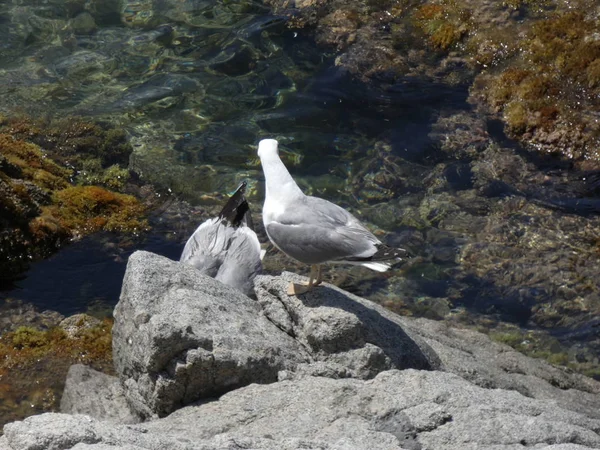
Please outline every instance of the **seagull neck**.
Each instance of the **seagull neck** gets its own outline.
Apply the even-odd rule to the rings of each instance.
[[[268,197],[275,198],[282,197],[280,196],[288,197],[295,194],[304,195],[279,157],[275,155],[271,157],[262,158],[261,162],[265,176],[266,184],[266,193]]]

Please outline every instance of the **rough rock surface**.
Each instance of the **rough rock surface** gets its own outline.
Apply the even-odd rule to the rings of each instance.
[[[527,448],[561,450],[600,448],[600,383],[529,358],[474,331],[449,328],[440,322],[400,317],[379,306],[327,284],[297,298],[286,295],[287,284],[301,278],[288,272],[279,277],[261,276],[255,280],[256,302],[191,268],[142,251],[132,256],[124,283],[121,301],[117,308],[114,340],[116,365],[130,405],[138,401],[148,416],[157,414],[151,407],[175,408],[194,397],[200,398],[221,381],[205,375],[214,371],[222,380],[218,399],[209,398],[181,408],[162,419],[129,425],[111,423],[116,413],[97,404],[93,398],[71,394],[70,411],[87,415],[48,413],[5,425],[0,450],[68,449],[83,450],[240,449],[421,449],[512,450]],[[114,386],[117,378],[98,381],[100,374],[76,368],[90,378],[70,376],[68,391],[86,393],[85,384]],[[212,340],[213,365],[197,364],[198,359],[178,356],[183,352],[194,355],[208,339]],[[277,356],[261,367],[257,362],[266,351]],[[223,358],[222,354],[235,356],[236,367]],[[246,387],[226,382],[230,379],[242,380]],[[230,367],[223,375],[219,367]],[[177,347],[182,340],[188,347]]]
[[[141,420],[131,411],[125,399],[124,392],[118,378],[108,375],[81,364],[74,364],[69,368],[60,405],[61,412],[71,414],[85,414],[98,419],[121,424],[136,423]]]
[[[113,340],[115,365],[133,410],[144,417],[163,416],[193,401],[218,395],[251,383],[267,383],[285,379],[308,375],[342,378],[370,379],[384,370],[414,368],[452,372],[482,387],[515,390],[526,396],[541,399],[558,399],[565,408],[598,415],[600,386],[586,377],[571,374],[540,361],[528,358],[506,346],[492,342],[482,334],[466,330],[451,329],[438,322],[401,317],[369,301],[327,285],[299,297],[287,296],[287,284],[300,277],[286,272],[281,277],[259,276],[254,283],[258,302],[200,274],[194,269],[147,252],[137,252],[130,258],[120,301],[115,310]]]
[[[127,398],[134,411],[144,417],[163,416],[184,405],[199,399],[214,396],[251,383],[269,383],[277,380],[277,372],[308,360],[308,356],[298,343],[275,327],[260,312],[260,306],[239,291],[201,274],[194,268],[148,252],[136,252],[130,257],[124,279],[120,300],[114,311],[113,344],[113,357],[116,370],[124,386]]]
[[[528,398],[515,391],[481,388],[451,373],[408,369],[403,371],[392,370],[381,373],[371,380],[339,379],[306,376],[293,381],[284,381],[267,385],[251,385],[226,394],[217,401],[186,407],[163,419],[135,425],[113,425],[82,415],[44,414],[5,426],[6,446],[10,449],[85,449],[96,450],[114,448],[165,450],[243,448],[270,449],[485,449],[560,448],[567,449],[600,448],[600,419],[562,408],[553,401],[542,401]],[[552,446],[548,444],[575,444],[571,446]]]
[[[257,302],[218,282],[202,275],[195,269],[147,252],[136,252],[129,260],[120,300],[114,312],[113,344],[115,367],[125,387],[126,395],[133,409],[143,417],[163,416],[180,407],[202,398],[212,397],[251,383],[268,383],[276,381],[278,371],[294,372],[335,377],[371,378],[381,371],[397,368],[433,369],[439,365],[438,359],[428,345],[417,337],[407,335],[399,324],[387,319],[369,302],[352,302],[342,291],[328,290],[323,302],[318,294],[311,294],[300,300],[285,295],[286,282],[273,277],[261,277]]]
[[[280,277],[260,276],[255,283],[256,293],[267,317],[316,353],[314,363],[300,365],[297,373],[330,376],[341,366],[345,374],[353,377],[388,367],[374,358],[366,364],[361,356],[375,348],[381,348],[387,358],[395,363],[393,368],[427,368],[451,372],[483,388],[515,390],[528,397],[560,401],[564,407],[600,418],[600,383],[581,375],[570,373],[539,360],[527,357],[508,346],[491,341],[487,336],[470,330],[451,328],[440,322],[399,316],[374,303],[351,294],[331,285],[325,285],[297,298],[286,295],[287,283],[303,279],[291,273],[283,273]],[[326,355],[323,349],[331,345],[339,347],[349,340],[339,336],[345,334],[360,342],[367,342],[362,350],[352,350]],[[350,323],[361,331],[351,331]],[[430,361],[429,367],[424,362]]]

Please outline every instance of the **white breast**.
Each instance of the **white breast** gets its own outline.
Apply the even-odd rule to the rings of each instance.
[[[284,214],[285,209],[284,205],[276,201],[275,202],[271,196],[267,196],[263,208],[263,222],[266,227],[270,223],[278,220],[279,217]]]

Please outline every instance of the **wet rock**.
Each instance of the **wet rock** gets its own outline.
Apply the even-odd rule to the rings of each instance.
[[[156,10],[153,2],[149,0],[133,1],[135,0],[126,0],[121,2],[121,22],[126,25],[131,27],[146,28],[151,28],[157,25],[161,22],[161,18]]]
[[[123,96],[117,101],[102,108],[103,112],[115,111],[122,111],[140,108],[163,99],[172,97],[176,98],[188,92],[192,92],[199,89],[198,83],[194,80],[186,76],[174,74],[167,74],[165,75],[158,75],[139,85],[127,90]]]
[[[419,174],[424,169],[399,157],[393,153],[389,145],[379,141],[369,152],[368,156],[353,162],[352,169],[351,187],[355,196],[359,197],[366,203],[378,203],[392,200],[411,192],[422,190],[421,186],[416,184],[415,180],[420,179]]]
[[[74,33],[79,34],[89,34],[93,33],[96,29],[96,24],[94,19],[92,15],[88,12],[83,12],[74,17],[70,22],[70,26]]]
[[[56,61],[53,66],[54,70],[61,76],[75,79],[88,77],[93,74],[105,70],[111,60],[100,54],[91,51],[83,50],[74,53],[64,58],[61,58]]]
[[[237,44],[239,45],[232,45],[227,48],[225,48],[221,54],[208,64],[211,69],[229,76],[238,76],[246,74],[251,71],[255,64],[256,55],[249,46]]]
[[[121,0],[87,0],[85,3],[85,9],[91,13],[97,25],[105,26],[116,25],[120,23],[120,10],[122,2]]]
[[[100,326],[102,322],[98,319],[94,317],[90,316],[86,314],[76,314],[66,318],[60,322],[59,327],[64,330],[68,337],[73,338],[78,334],[80,334],[85,330]]]
[[[14,331],[19,327],[26,326],[44,330],[56,327],[60,322],[64,320],[64,316],[55,311],[48,310],[40,311],[34,308],[31,304],[8,298],[10,299],[4,299],[0,307],[0,335],[7,332]]]
[[[136,423],[140,420],[130,409],[126,401],[123,389],[117,377],[108,375],[81,364],[75,364],[69,368],[60,405],[60,412],[73,415],[80,414],[85,414],[99,420],[120,424]]]

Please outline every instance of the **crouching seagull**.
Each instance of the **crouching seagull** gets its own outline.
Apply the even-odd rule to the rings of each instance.
[[[354,216],[344,209],[324,199],[305,195],[298,186],[279,157],[278,142],[273,139],[266,139],[259,142],[258,151],[266,182],[266,192],[263,210],[263,222],[270,241],[280,250],[289,256],[303,263],[311,265],[309,280],[306,285],[290,284],[287,294],[294,295],[306,292],[321,282],[321,264],[326,262],[359,265],[381,272],[388,270],[392,264],[408,254],[407,250],[386,246],[361,224]]]
[[[253,280],[262,269],[262,253],[260,244],[256,234],[252,229],[249,207],[244,195],[248,183],[243,182],[227,202],[218,216],[210,219],[201,224],[187,241],[180,258],[180,262],[192,265],[203,273],[237,289],[248,295],[254,295]]]

